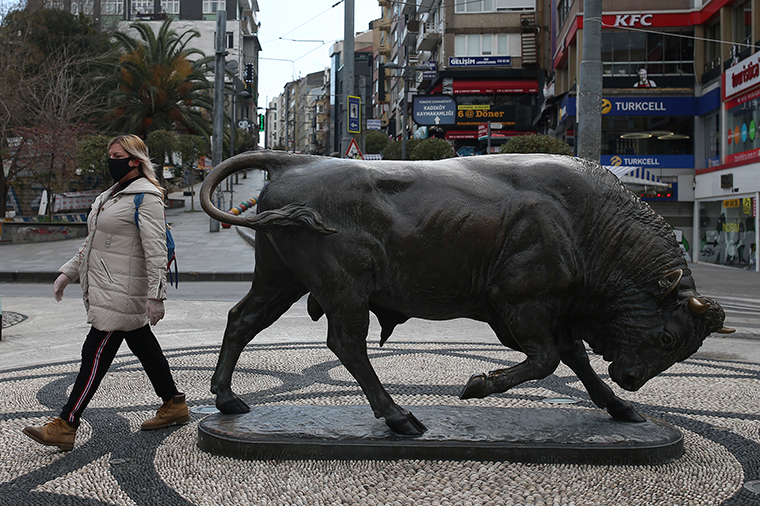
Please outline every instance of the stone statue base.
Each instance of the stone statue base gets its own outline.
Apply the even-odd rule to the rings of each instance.
[[[651,417],[642,423],[618,423],[604,411],[581,408],[508,408],[432,406],[409,406],[410,410],[429,428],[421,437],[400,436],[390,431],[382,420],[375,419],[369,406],[253,406],[250,413],[239,415],[212,414],[199,423],[199,448],[214,454],[249,460],[379,460],[406,459],[453,460],[498,460],[537,463],[611,465],[660,464],[677,459],[683,454],[683,437],[680,431],[666,422]]]

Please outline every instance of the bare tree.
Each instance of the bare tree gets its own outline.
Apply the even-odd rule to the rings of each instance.
[[[89,33],[90,28],[84,20],[63,12],[36,12],[16,11],[10,19],[4,18],[0,29],[0,159],[6,169],[0,177],[0,212],[5,212],[8,186],[14,179],[23,175],[30,177],[48,190],[48,198],[52,200],[54,192],[65,191],[67,180],[76,168],[76,149],[82,135],[88,132],[87,124],[103,116],[107,96],[104,90],[108,83],[109,71],[102,72],[109,57],[108,51],[94,51],[92,46],[84,43],[76,30],[68,30],[75,35],[56,41],[55,51],[49,51],[48,39],[41,39],[40,31],[50,30],[60,37],[58,27],[66,23],[82,32]],[[48,174],[51,170],[60,174]]]

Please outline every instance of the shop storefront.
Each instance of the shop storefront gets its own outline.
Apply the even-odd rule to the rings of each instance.
[[[695,207],[694,211],[698,219],[698,231],[693,240],[699,245],[697,261],[755,270],[758,266],[758,254],[759,233],[757,206],[760,195],[760,82],[760,53],[756,53],[728,69],[723,76],[722,118],[718,152],[724,155],[708,158],[707,168],[696,170]]]
[[[512,136],[522,135],[535,131],[533,122],[537,112],[537,100],[539,84],[535,71],[521,70],[493,70],[489,71],[477,70],[449,70],[441,72],[438,81],[432,85],[428,94],[423,96],[433,99],[437,97],[451,97],[454,109],[454,117],[451,123],[440,123],[446,139],[453,145],[456,152],[461,156],[487,153],[489,144],[492,152],[498,152],[499,143]],[[491,143],[486,142],[477,130],[488,122],[491,122]]]

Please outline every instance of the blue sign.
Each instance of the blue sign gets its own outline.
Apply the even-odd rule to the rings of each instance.
[[[474,156],[475,154],[475,148],[472,146],[462,146],[457,151],[457,155],[461,157],[468,156]]]
[[[694,168],[694,156],[690,155],[601,155],[601,164],[605,166],[625,166],[651,168]]]
[[[448,95],[430,95],[426,96],[413,96],[413,118],[416,123],[420,125],[430,126],[435,125],[456,125],[456,119],[457,105],[454,98]]]
[[[361,101],[360,97],[348,96],[348,108],[347,115],[348,113],[347,131],[350,133],[361,133],[361,126],[360,105]]]
[[[379,119],[367,119],[366,122],[366,128],[372,130],[380,130],[381,128],[381,120]]]
[[[507,56],[479,56],[475,57],[471,56],[462,56],[458,57],[449,57],[449,67],[459,67],[482,66],[511,66],[511,57]]]
[[[650,96],[646,97],[620,97],[602,98],[602,115],[615,116],[694,116],[696,112],[696,99],[692,97],[667,97]],[[560,108],[563,113],[561,120],[569,116],[577,116],[577,110],[576,97],[567,96],[561,103]]]

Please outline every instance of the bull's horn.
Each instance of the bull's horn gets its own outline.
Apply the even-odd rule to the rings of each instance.
[[[726,334],[730,334],[736,332],[736,329],[730,328],[725,326],[723,327],[717,331],[717,333]]]
[[[697,298],[694,297],[689,299],[688,304],[688,308],[691,314],[695,315],[699,315],[709,310],[710,306],[711,306],[709,302],[705,302]]]

